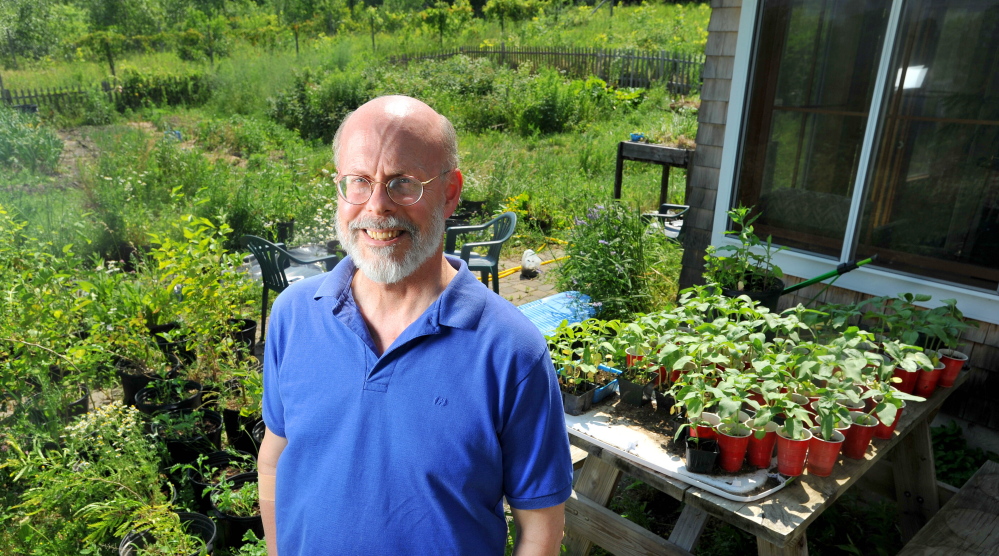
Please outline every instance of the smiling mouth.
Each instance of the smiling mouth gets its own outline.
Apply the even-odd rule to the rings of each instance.
[[[370,238],[377,240],[386,241],[397,237],[402,234],[402,230],[394,229],[396,230],[389,230],[379,231],[367,229],[365,231]]]

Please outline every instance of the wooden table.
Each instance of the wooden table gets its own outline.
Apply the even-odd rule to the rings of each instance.
[[[710,514],[755,536],[760,556],[807,554],[806,528],[880,459],[891,452],[903,540],[911,538],[939,510],[939,503],[929,424],[947,397],[967,379],[968,372],[963,372],[952,388],[940,388],[925,402],[909,404],[902,414],[895,434],[888,440],[874,439],[863,461],[841,457],[830,477],[815,477],[806,473],[770,497],[751,503],[734,502],[691,486],[633,461],[618,457],[592,443],[581,433],[570,429],[570,443],[589,453],[576,479],[574,492],[566,505],[566,537],[564,543],[569,549],[568,554],[586,556],[594,543],[619,556],[653,554],[688,555],[695,545]],[[605,508],[622,473],[626,473],[685,503],[677,523],[667,541]]]
[[[625,141],[621,141],[618,146],[615,171],[614,194],[615,199],[621,199],[622,185],[623,161],[628,160],[657,164],[662,166],[661,188],[659,204],[668,203],[669,172],[672,167],[688,168],[694,150],[670,147],[664,145]]]
[[[912,556],[934,554],[945,556],[971,556],[999,554],[999,462],[987,461],[976,473],[901,551],[898,556]]]

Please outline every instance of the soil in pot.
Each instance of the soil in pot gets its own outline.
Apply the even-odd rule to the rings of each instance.
[[[187,512],[178,512],[182,524],[190,535],[198,537],[204,544],[204,551],[191,552],[191,556],[197,556],[201,554],[213,554],[217,531],[215,523],[205,515]],[[154,540],[149,532],[142,531],[128,533],[122,540],[119,546],[119,556],[135,556],[141,548],[145,547]]]

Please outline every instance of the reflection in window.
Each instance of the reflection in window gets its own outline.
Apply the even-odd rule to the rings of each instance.
[[[762,3],[760,24],[740,170],[736,203],[755,206],[763,212],[755,227],[760,235],[772,234],[776,243],[838,257],[842,247],[862,143],[875,82],[877,66],[886,27],[889,2],[884,0],[766,0]]]
[[[858,256],[880,253],[879,263],[891,268],[992,290],[999,286],[999,3],[995,0],[917,0],[906,3],[889,74],[898,76],[888,84],[869,190],[861,219]]]

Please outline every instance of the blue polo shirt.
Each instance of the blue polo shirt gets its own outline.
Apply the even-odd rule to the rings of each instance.
[[[264,375],[264,418],[269,429],[289,441],[278,463],[275,501],[279,551],[284,556],[304,554],[355,554],[369,556],[404,554],[451,554],[498,555],[504,552],[507,532],[501,498],[517,509],[540,509],[563,503],[571,493],[572,468],[560,394],[545,341],[534,325],[510,304],[482,285],[459,259],[447,259],[459,272],[439,298],[379,357],[349,288],[355,267],[348,257],[331,272],[293,284],[275,300],[266,343]]]

